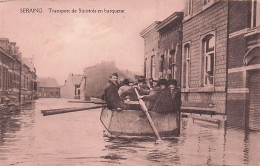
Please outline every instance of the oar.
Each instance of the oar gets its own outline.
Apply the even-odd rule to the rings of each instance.
[[[143,100],[139,98],[140,96],[136,88],[135,87],[135,91],[139,100],[139,103],[147,118],[149,122],[156,137],[158,141],[161,141],[162,140],[157,129],[156,128],[153,121],[152,120],[150,114],[149,115],[148,110]]]
[[[64,108],[58,109],[42,110],[41,112],[43,115],[44,116],[58,114],[73,112],[82,111],[93,109],[102,108],[102,107],[106,107],[106,105],[100,105],[96,106],[84,107]]]

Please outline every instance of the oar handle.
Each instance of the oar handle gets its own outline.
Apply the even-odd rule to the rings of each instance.
[[[144,102],[140,97],[140,96],[136,88],[135,87],[135,91],[139,100],[139,103],[147,118],[149,122],[156,137],[158,141],[161,141],[162,140],[157,129],[156,128],[152,119]]]

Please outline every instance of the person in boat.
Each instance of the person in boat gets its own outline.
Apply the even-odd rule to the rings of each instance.
[[[149,86],[146,85],[146,79],[144,77],[140,77],[138,80],[138,86],[142,88],[142,89],[149,90],[150,89]]]
[[[156,86],[150,91],[149,95],[146,95],[140,96],[140,98],[147,102],[147,107],[149,111],[153,111],[159,113],[165,114],[171,112],[172,112],[173,105],[171,97],[171,93],[168,87],[168,84],[166,79],[162,79],[158,81],[157,86]]]
[[[173,109],[172,108],[173,112],[178,112],[180,111],[182,102],[181,101],[181,91],[179,87],[178,89],[178,85],[177,80],[173,79],[168,81],[169,87],[172,97]]]
[[[153,79],[154,78],[149,78],[147,82],[148,82],[148,86],[151,90],[154,86],[157,86],[155,85],[159,82]]]
[[[106,102],[108,109],[112,110],[116,110],[120,111],[124,109],[128,109],[129,107],[128,105],[123,102],[119,96],[118,91],[118,87],[117,89],[118,83],[118,75],[117,73],[113,73],[110,77],[110,78],[105,88],[104,93],[104,98]]]
[[[129,84],[129,80],[128,79],[124,79],[122,83],[122,85],[119,89],[118,92],[119,96],[125,91],[129,90],[131,87]]]
[[[137,84],[136,84],[132,87],[125,91],[120,94],[120,98],[123,100],[138,101],[138,98],[135,91],[135,88],[139,87],[138,89],[142,88],[142,91],[138,91],[140,95],[148,95],[150,91],[149,90],[150,88],[145,84],[146,82],[145,78],[141,77],[139,78],[138,79]]]

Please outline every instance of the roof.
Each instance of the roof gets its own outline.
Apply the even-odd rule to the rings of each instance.
[[[83,75],[77,74],[70,74],[70,76],[74,85],[80,85],[80,83],[83,77]]]
[[[31,72],[36,72],[34,65],[31,58],[22,58],[23,63],[27,66],[28,66]]]
[[[0,51],[5,54],[5,55],[13,60],[15,60],[15,58],[13,57],[5,50],[0,46]]]
[[[140,34],[143,38],[145,35],[146,34],[152,30],[162,22],[159,21],[155,21],[154,23],[150,25],[142,31],[141,32]]]
[[[174,12],[174,13],[161,22],[156,28],[159,30],[165,27],[172,22],[179,18],[183,19],[182,18],[183,16],[183,12]]]
[[[43,78],[38,78],[39,83],[39,87],[60,87],[60,85],[58,85],[58,84],[55,78],[46,77],[48,78],[45,77]]]

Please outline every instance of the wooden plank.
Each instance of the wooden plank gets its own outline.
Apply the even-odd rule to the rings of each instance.
[[[69,101],[67,102],[74,103],[87,103],[100,104],[106,104],[105,101]]]
[[[83,111],[87,110],[100,108],[105,107],[107,106],[105,105],[97,105],[97,106],[81,107],[67,108],[53,109],[47,110],[43,110],[40,112],[44,115],[42,116],[52,115],[66,113],[79,111]]]
[[[182,109],[181,112],[186,113],[202,114],[213,115],[217,114],[216,113],[215,111],[199,110],[190,110]]]
[[[69,101],[67,102],[74,103],[95,103],[92,101]]]

